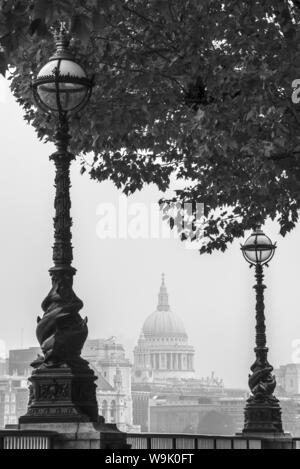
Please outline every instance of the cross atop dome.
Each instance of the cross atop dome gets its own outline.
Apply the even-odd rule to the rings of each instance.
[[[157,310],[160,311],[169,311],[170,309],[168,295],[167,289],[165,283],[165,275],[163,272],[162,277],[162,283],[160,289],[160,291],[158,297],[158,305]]]

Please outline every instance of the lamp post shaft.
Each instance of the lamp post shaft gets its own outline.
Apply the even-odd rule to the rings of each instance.
[[[83,307],[83,303],[73,291],[73,278],[76,272],[72,265],[73,256],[72,249],[72,221],[70,213],[71,206],[70,191],[70,165],[75,156],[68,151],[68,146],[70,138],[66,116],[60,116],[59,124],[55,135],[57,151],[50,156],[55,165],[55,186],[56,190],[55,199],[54,236],[53,257],[54,265],[50,270],[52,288],[42,304],[44,314],[42,318],[38,318],[36,334],[44,356],[40,356],[32,365],[35,370],[31,375],[30,397],[28,413],[20,419],[20,423],[45,422],[98,422],[98,407],[96,397],[95,373],[89,368],[88,362],[81,358],[81,352],[88,335],[87,318],[82,319],[79,312]]]
[[[265,314],[264,295],[264,291],[266,287],[263,283],[264,276],[263,271],[263,266],[260,264],[256,264],[256,273],[255,275],[256,279],[256,283],[254,287],[256,294],[256,347],[255,351],[258,359],[263,360],[265,349],[266,351],[266,343],[267,345],[266,336]]]
[[[70,169],[71,163],[74,158],[72,154],[68,152],[68,143],[70,138],[67,119],[62,116],[55,136],[56,140],[57,151],[49,158],[54,161],[56,170],[55,181],[56,194],[55,199],[54,237],[55,241],[53,249],[53,259],[55,267],[66,268],[70,268],[73,260],[73,250],[71,242],[72,238],[71,228],[72,226],[72,219],[70,213],[71,207],[70,190],[71,186],[70,179]]]
[[[59,124],[55,135],[57,151],[50,156],[50,160],[54,161],[56,170],[55,179],[56,192],[55,197],[54,237],[53,256],[54,266],[49,270],[52,281],[52,288],[42,304],[42,308],[45,314],[42,319],[38,321],[37,336],[44,354],[44,366],[59,366],[64,365],[75,366],[83,362],[80,356],[81,351],[88,334],[87,321],[80,317],[79,312],[83,307],[83,303],[75,294],[73,290],[73,278],[76,272],[72,265],[73,255],[71,242],[72,238],[71,228],[72,222],[70,211],[71,207],[70,192],[70,165],[75,156],[68,151],[69,136],[67,119],[62,115],[59,120]]]
[[[268,352],[266,336],[264,293],[266,287],[263,283],[264,276],[263,271],[263,266],[258,263],[255,266],[256,271],[255,275],[256,279],[256,283],[254,287],[256,294],[256,345],[255,350],[256,359],[251,368],[252,373],[249,377],[249,387],[251,391],[251,395],[247,402],[245,413],[245,423],[243,433],[250,433],[283,434],[281,415],[281,411],[278,399],[273,394],[276,387],[276,380],[273,374],[273,368],[268,361]]]

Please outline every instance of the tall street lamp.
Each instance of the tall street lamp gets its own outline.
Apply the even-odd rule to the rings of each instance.
[[[256,229],[241,247],[244,257],[251,267],[255,266],[255,270],[256,284],[254,288],[256,292],[256,347],[255,349],[256,359],[251,368],[252,373],[249,377],[249,386],[251,391],[251,395],[247,402],[245,410],[245,422],[243,432],[245,434],[252,433],[283,434],[280,405],[278,400],[273,394],[276,387],[276,382],[275,377],[272,373],[274,368],[269,364],[267,356],[268,352],[266,337],[265,315],[264,312],[264,291],[266,287],[263,283],[263,265],[267,266],[273,257],[275,252],[276,247],[269,238],[265,235],[261,229]]]
[[[50,270],[52,285],[51,291],[42,303],[43,317],[38,319],[36,334],[43,353],[32,365],[34,370],[30,379],[30,396],[27,414],[20,418],[20,423],[79,422],[98,422],[98,409],[96,395],[95,374],[89,367],[88,362],[81,358],[81,352],[88,334],[87,319],[82,319],[79,313],[83,306],[82,302],[73,291],[73,278],[76,272],[72,265],[73,258],[71,241],[72,237],[71,231],[72,221],[70,214],[71,203],[70,198],[70,166],[75,157],[68,149],[70,138],[68,121],[69,115],[82,109],[88,103],[94,83],[87,76],[85,71],[75,60],[68,47],[70,41],[65,25],[61,23],[60,28],[55,33],[56,51],[45,66],[41,69],[32,85],[35,101],[39,107],[57,118],[57,127],[55,135],[56,151],[49,158],[54,162],[56,170],[55,183],[56,190],[55,203],[53,261],[54,265]]]

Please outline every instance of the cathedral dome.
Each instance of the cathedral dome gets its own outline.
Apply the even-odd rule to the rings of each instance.
[[[186,337],[186,332],[182,321],[179,317],[169,310],[170,311],[156,311],[149,316],[146,320],[143,326],[143,333],[146,338],[161,337]]]
[[[142,331],[145,338],[186,338],[187,336],[183,322],[180,317],[179,317],[171,311],[168,302],[168,295],[163,276],[162,284],[160,290],[157,310],[149,316],[144,323]]]

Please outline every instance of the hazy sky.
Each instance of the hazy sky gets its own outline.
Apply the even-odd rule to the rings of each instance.
[[[78,163],[74,163],[72,171],[72,198],[74,265],[78,270],[73,289],[86,305],[81,315],[89,317],[89,338],[116,336],[125,346],[128,357],[132,358],[132,351],[146,317],[155,310],[162,271],[165,275],[172,310],[183,318],[190,342],[196,349],[196,366],[199,376],[206,376],[213,371],[224,380],[226,385],[246,387],[249,368],[253,361],[255,307],[253,290],[254,274],[242,257],[238,242],[231,246],[226,253],[200,256],[197,251],[187,249],[177,239],[98,239],[97,230],[102,204],[111,202],[118,212],[120,192],[110,183],[99,183],[90,180],[88,175],[80,176]],[[0,78],[0,124],[1,146],[0,195],[1,204],[0,259],[1,310],[0,335],[9,348],[20,347],[22,338],[24,347],[38,345],[35,337],[36,317],[41,314],[40,304],[50,289],[48,270],[52,265],[53,230],[52,226],[54,189],[53,185],[54,169],[48,158],[54,147],[38,141],[33,130],[23,121],[22,112],[9,93],[4,91],[4,80]],[[269,269],[266,270],[266,311],[271,363],[275,366],[293,361],[293,341],[300,340],[299,289],[300,229],[283,239],[278,234],[278,225],[267,224],[266,231],[273,240],[278,242],[278,249]],[[131,203],[144,203],[146,212],[161,196],[154,187],[148,187],[128,200],[129,210],[135,210]]]

